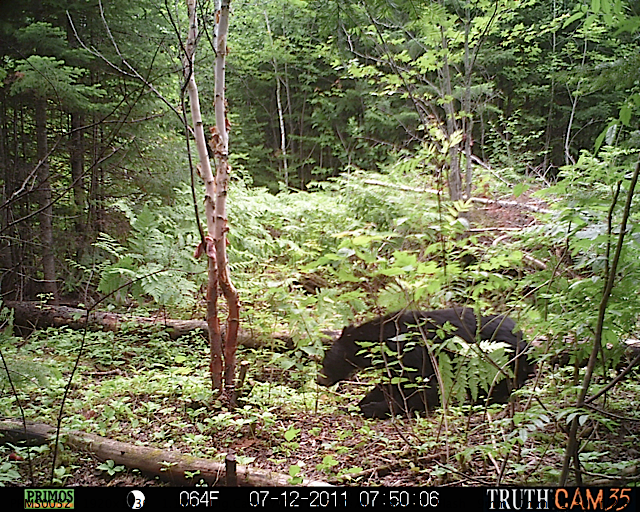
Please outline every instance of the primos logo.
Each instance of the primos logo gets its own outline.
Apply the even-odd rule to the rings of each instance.
[[[62,489],[24,489],[24,509],[74,509],[74,490]]]

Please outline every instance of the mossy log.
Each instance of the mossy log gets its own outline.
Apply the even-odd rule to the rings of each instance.
[[[129,468],[135,468],[147,475],[153,476],[177,486],[192,485],[204,480],[210,485],[226,485],[228,476],[232,477],[238,486],[265,487],[285,486],[289,485],[290,476],[261,469],[240,465],[235,466],[235,475],[226,475],[226,464],[195,457],[178,452],[131,444],[102,437],[97,435],[74,430],[62,432],[67,445],[77,450],[90,453],[101,461],[112,460],[118,465],[123,465]],[[40,423],[27,422],[25,426],[20,420],[0,420],[0,442],[16,444],[24,440],[31,444],[43,444],[55,440],[55,427]],[[304,479],[301,486],[329,486],[324,482]],[[198,472],[192,477],[186,475]]]
[[[88,315],[86,310],[74,307],[49,305],[38,302],[5,302],[5,306],[14,310],[14,325],[18,334],[26,334],[36,329],[65,326],[74,329],[81,329],[113,331],[118,331],[125,324],[135,324],[145,327],[155,326],[166,330],[172,339],[176,339],[196,330],[202,331],[204,335],[208,337],[208,328],[206,320],[186,320],[172,319],[160,314],[154,317],[144,317],[101,311],[91,311]],[[256,347],[263,344],[264,337],[251,329],[241,328],[238,337],[240,344],[250,347]],[[274,333],[270,337],[287,342],[292,341],[288,333]]]

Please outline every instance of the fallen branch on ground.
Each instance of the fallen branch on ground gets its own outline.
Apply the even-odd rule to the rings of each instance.
[[[14,324],[19,330],[24,329],[29,331],[41,328],[66,326],[73,329],[81,329],[113,331],[119,331],[123,324],[137,324],[143,327],[156,326],[166,330],[172,339],[176,339],[198,329],[208,336],[208,326],[205,320],[181,320],[167,318],[161,315],[154,317],[145,317],[126,315],[111,312],[97,311],[90,312],[87,319],[87,310],[65,306],[57,306],[33,302],[4,302],[5,306],[14,309]],[[238,335],[238,339],[241,344],[248,347],[257,347],[262,345],[262,340],[259,334],[250,329],[241,329]],[[270,337],[289,342],[291,337],[286,333],[274,333]]]
[[[468,200],[474,203],[487,204],[493,204],[504,207],[515,207],[539,213],[550,213],[553,211],[538,206],[525,203],[520,203],[516,201],[503,200],[499,200],[477,197],[472,197]],[[397,184],[384,182],[377,180],[368,179],[363,181],[366,184],[406,191],[421,193],[427,193],[437,195],[441,194],[441,191],[434,189],[413,187]]]
[[[146,474],[155,476],[174,485],[193,485],[204,479],[209,485],[220,485],[226,482],[225,464],[191,456],[175,451],[170,451],[144,446],[140,446],[113,440],[92,434],[78,431],[67,431],[66,435],[68,444],[77,450],[89,452],[101,461],[113,460],[116,464],[138,469]],[[55,440],[55,428],[45,424],[28,422],[26,427],[18,420],[1,420],[0,425],[0,440],[4,443],[9,442],[14,444],[26,439],[33,444],[42,444]],[[239,486],[273,487],[289,485],[290,476],[261,469],[239,465],[236,468],[237,482]],[[301,486],[328,486],[328,483],[304,479]],[[194,477],[188,477],[187,472],[191,473],[198,472]]]

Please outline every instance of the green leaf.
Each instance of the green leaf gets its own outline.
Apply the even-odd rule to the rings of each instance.
[[[405,269],[401,268],[391,267],[393,268],[383,269],[379,271],[378,270],[378,274],[392,277],[395,276],[403,275],[407,273]]]
[[[514,187],[513,192],[514,197],[518,198],[521,194],[527,191],[530,187],[528,184],[524,183],[519,183]]]
[[[564,29],[577,20],[583,17],[585,13],[581,11],[579,11],[571,16],[566,20],[565,21],[562,28]]]
[[[623,125],[628,126],[630,125],[631,116],[632,114],[632,110],[628,104],[626,104],[621,107],[619,115],[619,118]]]
[[[334,459],[333,455],[329,455],[325,456],[323,459],[322,464],[328,467],[331,467],[336,465],[340,462]]]
[[[301,471],[301,470],[300,466],[296,465],[291,465],[289,468],[289,475],[292,477],[294,477],[298,475]]]
[[[365,235],[361,235],[352,239],[351,241],[354,245],[359,246],[366,246],[374,239],[370,236]]]
[[[285,440],[289,442],[296,438],[300,432],[300,429],[297,429],[292,426],[285,432],[284,436]]]

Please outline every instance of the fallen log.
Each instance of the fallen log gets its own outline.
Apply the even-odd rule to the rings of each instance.
[[[173,339],[177,338],[197,329],[207,332],[207,323],[202,320],[179,320],[164,318],[158,315],[156,318],[125,315],[111,312],[97,311],[91,311],[87,317],[87,310],[65,306],[57,306],[35,302],[5,302],[6,306],[14,310],[14,326],[29,330],[65,326],[75,329],[82,329],[86,327],[90,330],[118,331],[123,324],[132,322],[143,326],[159,326],[165,328]]]
[[[145,327],[156,326],[166,330],[173,340],[199,329],[208,337],[208,329],[207,322],[203,320],[183,320],[167,318],[161,315],[154,317],[143,317],[100,311],[91,311],[87,317],[87,310],[65,306],[57,306],[35,302],[8,302],[4,305],[14,310],[14,325],[19,334],[27,334],[35,329],[66,326],[72,329],[80,329],[118,331],[123,325],[132,323]],[[263,344],[263,340],[259,334],[251,329],[243,329],[239,330],[238,339],[240,344],[249,347],[257,347]],[[285,333],[275,333],[270,337],[291,343],[291,337]]]
[[[92,434],[73,430],[64,432],[68,444],[77,450],[88,452],[101,461],[113,460],[116,464],[138,469],[145,474],[156,476],[172,485],[194,485],[204,479],[209,485],[224,485],[226,478],[225,464],[183,454],[179,452],[135,445],[113,440]],[[55,440],[55,428],[46,424],[27,422],[26,427],[21,421],[9,419],[0,421],[0,439],[2,443],[9,442],[13,444],[22,441],[41,444]],[[242,486],[269,487],[290,485],[289,476],[257,468],[251,468],[238,464],[235,469],[237,485]],[[329,486],[328,483],[306,479],[300,484],[304,486]],[[187,476],[185,472],[199,472],[194,477]]]
[[[551,213],[553,211],[536,205],[507,200],[498,200],[479,197],[468,197],[465,195],[464,199],[474,203],[493,205],[497,205],[503,207],[514,207],[540,213]],[[389,188],[405,191],[429,194],[437,195],[441,195],[442,191],[434,189],[418,187],[413,187],[376,180],[371,179],[367,179],[363,181],[365,184]]]

